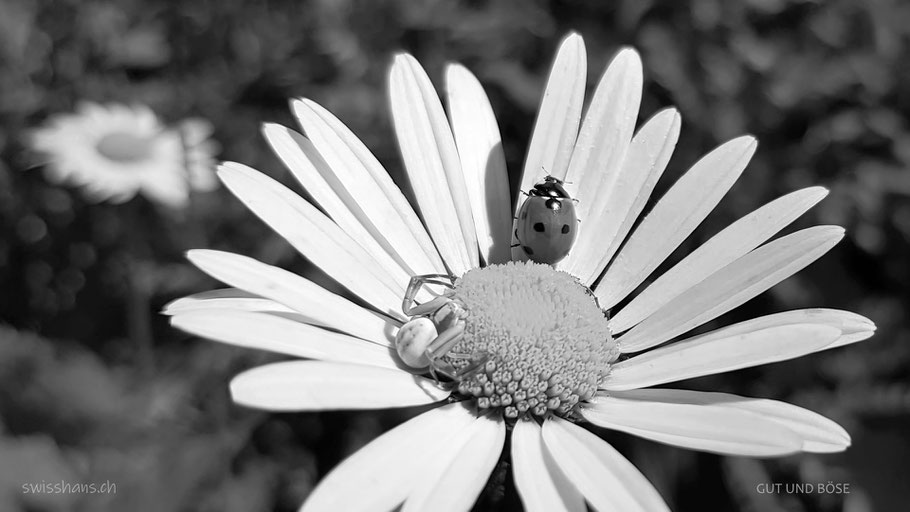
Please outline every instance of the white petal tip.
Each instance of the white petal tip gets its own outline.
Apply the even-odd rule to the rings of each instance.
[[[814,236],[827,239],[836,239],[838,241],[844,237],[846,231],[844,227],[833,225],[819,225],[806,229],[811,229],[815,231],[815,235]]]
[[[219,164],[216,169],[216,173],[219,179],[230,189],[233,181],[243,176],[252,179],[268,178],[265,174],[260,172],[245,165],[236,162],[226,161]]]
[[[828,226],[827,233],[831,238],[836,238],[838,241],[844,237],[846,232],[845,228],[838,226]]]
[[[319,105],[315,102],[305,97],[299,97],[294,99],[290,100],[290,107],[295,116],[300,117],[310,113],[314,110],[314,106]]]
[[[669,107],[661,110],[654,114],[654,117],[660,117],[671,116],[675,122],[681,122],[681,115],[679,111],[674,107]]]
[[[172,301],[171,301],[164,305],[161,310],[160,314],[168,316],[175,314],[175,312],[179,311],[181,307],[182,299],[177,299]]]
[[[402,52],[395,55],[389,71],[390,86],[393,91],[398,88],[403,86],[410,79],[407,77],[415,77],[415,69],[422,69],[414,57],[407,53]]]
[[[262,122],[260,128],[261,133],[267,138],[269,138],[274,135],[282,132],[286,132],[287,128],[279,124],[271,122]]]
[[[452,74],[463,73],[467,71],[467,68],[461,64],[457,62],[447,62],[445,66],[445,71],[446,75]]]
[[[877,327],[873,321],[859,315],[853,315],[851,318],[845,319],[840,327],[841,331],[841,336],[832,343],[824,348],[824,350],[836,348],[848,345],[869,339],[875,334]]]
[[[583,37],[579,33],[575,31],[571,31],[565,36],[560,44],[560,49],[565,48],[571,45],[574,46],[579,45],[584,46]]]
[[[853,443],[848,435],[845,440],[834,442],[807,441],[803,443],[802,450],[803,452],[814,453],[839,453],[847,450]]]
[[[561,42],[557,51],[556,61],[560,61],[567,58],[564,62],[579,61],[585,62],[586,50],[582,36],[576,32],[570,32]]]
[[[393,60],[393,66],[403,65],[409,63],[416,62],[416,60],[410,53],[404,52],[399,52],[394,55]]]
[[[623,47],[615,54],[608,67],[607,74],[617,72],[624,76],[626,80],[631,80],[640,84],[636,87],[640,89],[640,85],[643,80],[643,65],[640,57],[638,53],[634,48],[628,47]]]
[[[457,87],[461,84],[468,84],[473,83],[478,87],[480,87],[479,82],[472,72],[464,66],[459,63],[453,62],[448,62],[445,67],[444,75],[446,87],[451,94],[453,87]]]
[[[668,138],[675,140],[678,136],[681,126],[681,116],[679,112],[676,108],[670,107],[661,110],[654,114],[645,124],[650,126],[655,125],[660,126],[669,125],[660,132],[668,134]]]
[[[628,65],[636,64],[641,68],[641,59],[639,53],[634,47],[624,46],[617,52],[614,58],[614,62],[622,62]]]
[[[224,174],[228,175],[236,173],[242,164],[234,162],[229,161],[225,161],[220,163],[216,166],[216,173],[220,176]]]
[[[185,255],[187,260],[194,265],[198,267],[204,262],[211,256],[213,252],[218,252],[208,249],[192,249],[187,251],[186,251]]]
[[[814,194],[818,195],[822,198],[826,197],[829,193],[829,189],[823,186],[812,186],[814,187],[809,187],[808,190],[812,190]]]
[[[216,175],[223,184],[227,185],[233,175],[232,169],[226,166],[224,162],[216,167]]]
[[[874,322],[873,322],[867,318],[859,316],[851,321],[845,322],[842,328],[842,335],[866,335],[870,336],[874,334],[877,328]]]
[[[852,444],[852,440],[850,435],[845,429],[835,422],[826,418],[825,426],[825,430],[813,439],[804,439],[801,451],[812,453],[838,453],[847,450]]]
[[[241,386],[238,381],[238,377],[234,377],[229,383],[229,394],[232,402],[239,405],[245,406],[249,406],[249,403],[244,403],[243,396],[243,390]]]
[[[183,328],[186,324],[185,320],[187,315],[175,315],[171,317],[169,321],[172,327],[177,328],[183,330],[187,330]],[[168,304],[173,312],[174,306],[174,302],[178,302],[180,299]]]
[[[746,134],[748,135],[743,135],[729,141],[727,144],[732,144],[741,145],[743,153],[748,153],[753,154],[757,147],[758,141],[756,137],[750,134]]]

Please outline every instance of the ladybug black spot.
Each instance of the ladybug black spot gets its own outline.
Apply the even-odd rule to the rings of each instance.
[[[522,246],[522,248],[527,255],[531,256],[535,253],[534,252],[529,246]]]
[[[564,224],[561,229],[561,233],[564,234],[568,234],[570,231],[570,227],[568,224]]]
[[[538,222],[533,225],[534,232],[545,232],[545,226],[542,222]]]

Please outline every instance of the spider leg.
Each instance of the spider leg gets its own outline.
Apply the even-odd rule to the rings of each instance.
[[[451,351],[446,354],[450,359],[456,359],[461,360],[470,359],[474,356],[471,354],[461,353],[451,352]]]
[[[402,303],[402,311],[406,314],[413,316],[410,312],[416,303],[416,298],[421,288],[426,284],[437,285],[449,288],[454,288],[454,277],[446,274],[428,274],[424,275],[412,276],[407,287]]]
[[[449,363],[442,361],[431,364],[430,369],[431,374],[436,381],[437,385],[442,386],[442,384],[438,378],[437,373],[446,377],[453,381],[457,381],[457,370]],[[452,386],[450,382],[448,386]]]
[[[462,338],[465,330],[465,322],[461,321],[454,321],[450,327],[439,333],[435,339],[427,346],[426,354],[432,363],[446,355]]]
[[[416,304],[409,309],[405,309],[404,313],[409,316],[420,316],[434,313],[445,306],[445,304],[451,300],[445,296],[439,296],[431,300],[422,304]]]
[[[439,387],[443,387],[442,383],[441,382],[433,365],[430,365],[429,370],[430,373],[435,382],[435,384]]]

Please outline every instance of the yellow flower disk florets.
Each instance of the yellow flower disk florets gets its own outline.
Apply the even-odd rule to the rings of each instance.
[[[476,397],[479,408],[502,408],[504,416],[514,418],[527,413],[540,416],[552,413],[566,415],[578,402],[592,397],[620,353],[611,335],[606,317],[588,288],[571,275],[548,266],[531,262],[513,262],[469,271],[456,281],[452,299],[465,310],[465,334],[444,358],[456,368],[467,364],[465,357],[485,355],[489,358],[481,369],[466,376],[459,383],[458,389],[461,394]]]

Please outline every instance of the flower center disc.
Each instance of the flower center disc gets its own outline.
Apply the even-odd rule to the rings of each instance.
[[[515,418],[528,412],[541,417],[551,412],[565,416],[581,400],[591,399],[619,352],[609,330],[607,319],[589,289],[568,273],[558,271],[547,265],[530,262],[513,262],[470,270],[457,280],[451,298],[466,311],[464,336],[443,358],[456,368],[461,368],[485,356],[489,358],[482,368],[462,378],[458,387],[459,393],[476,397],[480,408],[502,408],[506,417]]]
[[[99,154],[108,159],[113,161],[125,163],[141,161],[151,156],[153,137],[140,137],[133,134],[121,132],[113,132],[102,137],[97,143],[96,148]]]

